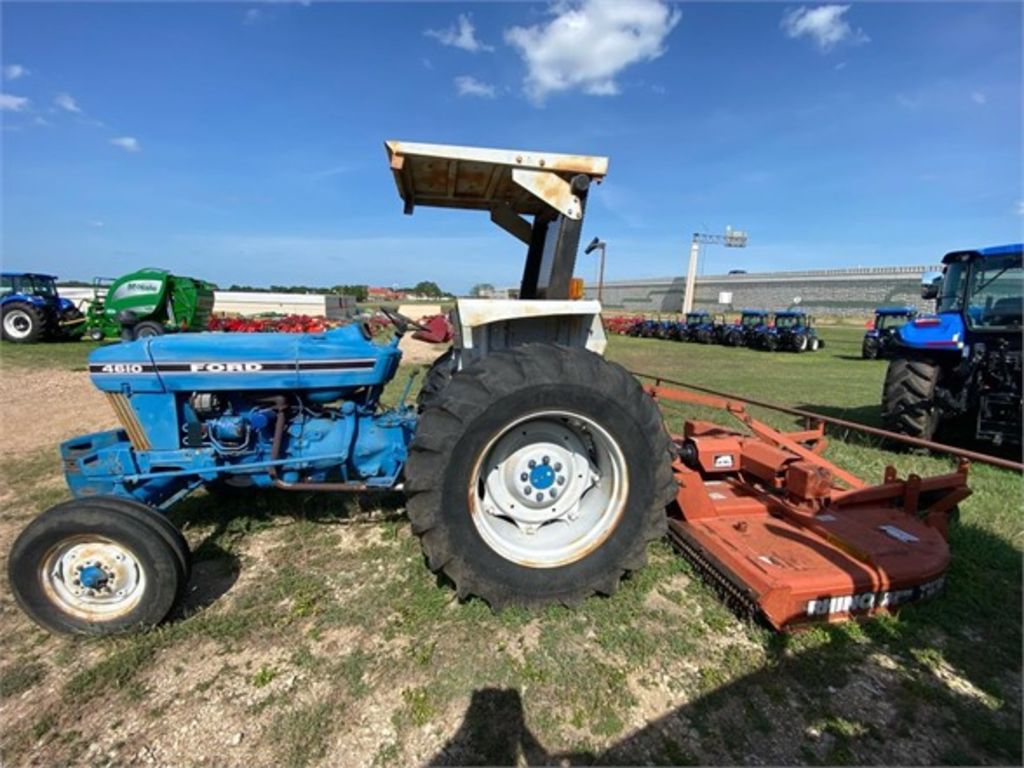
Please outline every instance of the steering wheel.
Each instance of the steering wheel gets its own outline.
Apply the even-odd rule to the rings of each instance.
[[[411,327],[423,331],[429,331],[427,327],[407,316],[389,308],[382,306],[378,309],[392,324],[398,333],[403,334]]]

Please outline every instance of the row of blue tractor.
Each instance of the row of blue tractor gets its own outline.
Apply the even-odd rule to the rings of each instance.
[[[737,347],[741,346],[768,351],[788,351],[797,352],[816,351],[824,346],[823,340],[818,336],[813,319],[801,310],[789,310],[772,312],[745,308],[736,322],[727,322],[722,314],[712,314],[704,310],[687,313],[684,320],[640,319],[625,331],[628,336],[721,345]]]

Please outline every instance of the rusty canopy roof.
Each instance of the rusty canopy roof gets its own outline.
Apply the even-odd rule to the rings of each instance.
[[[608,159],[603,157],[406,142],[388,140],[385,144],[397,188],[405,204],[405,213],[411,213],[415,205],[453,208],[491,210],[506,205],[516,214],[533,215],[550,210],[549,204],[526,188],[523,181],[556,175],[565,183],[578,174],[588,175],[593,181],[600,181],[607,172]],[[518,179],[512,179],[514,170]]]

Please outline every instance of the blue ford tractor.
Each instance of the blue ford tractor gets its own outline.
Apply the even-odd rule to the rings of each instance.
[[[896,331],[909,321],[915,319],[917,315],[917,309],[912,306],[888,306],[876,308],[875,313],[875,318],[871,328],[865,332],[862,344],[862,358],[869,359],[886,358],[890,356],[895,346]]]
[[[1022,423],[1022,296],[1024,285],[1021,244],[949,252],[943,259],[943,272],[925,274],[921,297],[936,300],[936,314],[919,317],[898,329],[882,393],[882,416],[887,429],[930,440],[942,429],[952,437],[971,437],[997,445],[1020,444]]]
[[[387,142],[388,161],[407,214],[417,205],[483,210],[528,247],[518,300],[462,300],[455,309],[456,344],[430,368],[419,403],[384,406],[380,395],[399,368],[398,339],[417,323],[387,309],[396,335],[383,343],[358,324],[315,334],[192,334],[149,337],[94,350],[87,365],[92,382],[106,396],[120,427],[74,438],[61,445],[62,464],[73,499],[44,511],[20,533],[8,560],[9,583],[20,606],[38,623],[54,632],[106,634],[159,623],[169,613],[189,575],[189,546],[163,513],[192,492],[220,484],[311,493],[405,489],[409,517],[430,568],[449,577],[460,597],[477,595],[493,606],[574,603],[594,593],[613,593],[623,574],[643,566],[647,543],[666,533],[665,507],[675,495],[669,439],[654,401],[625,369],[602,358],[605,342],[598,301],[568,301],[589,187],[606,174],[607,158]]]
[[[71,300],[59,296],[55,276],[45,274],[4,272],[0,277],[0,325],[3,340],[16,343],[36,343],[44,340],[72,336],[83,329],[84,316]]]
[[[712,316],[705,309],[686,313],[685,323],[680,332],[680,339],[685,341],[702,343],[707,344],[713,342],[714,330],[714,324]]]
[[[770,315],[765,310],[743,309],[739,322],[726,329],[723,335],[723,343],[729,346],[753,346],[759,332],[768,327]]]

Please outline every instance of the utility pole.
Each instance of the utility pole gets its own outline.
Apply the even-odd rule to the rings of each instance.
[[[696,277],[700,248],[701,244],[721,244],[727,247],[745,247],[747,243],[747,233],[727,226],[724,234],[693,233],[688,266],[682,310],[684,314],[692,311],[694,297]]]
[[[599,302],[603,300],[603,281],[605,262],[605,257],[606,243],[595,236],[585,249],[585,254],[590,255],[595,249],[600,249],[600,261],[599,272],[598,293],[597,297]]]

